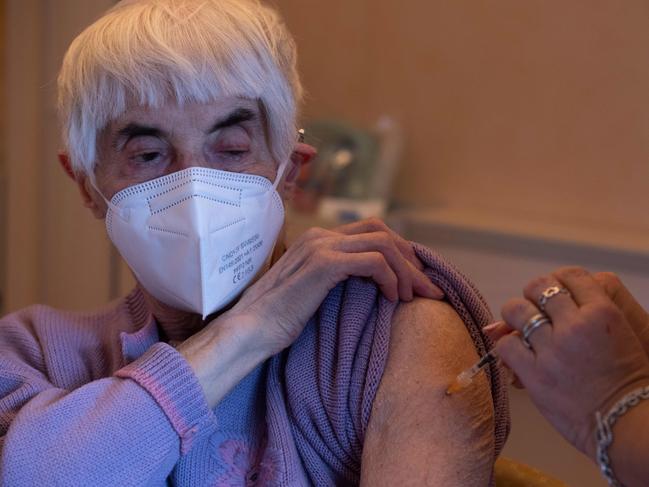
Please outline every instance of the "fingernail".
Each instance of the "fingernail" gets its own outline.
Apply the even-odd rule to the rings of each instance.
[[[389,293],[385,291],[382,291],[383,296],[389,301],[393,303],[398,302],[400,299],[400,297],[398,293]]]
[[[414,294],[412,289],[408,291],[404,291],[403,296],[400,296],[401,300],[408,302],[412,301],[414,297]]]
[[[425,268],[424,264],[414,255],[409,257],[405,256],[407,263],[419,271],[423,273],[423,271]]]
[[[500,320],[485,326],[482,329],[483,332],[489,333],[494,331],[501,326],[505,324],[504,321]]]
[[[440,288],[431,283],[430,284],[429,288],[430,296],[432,299],[440,299],[444,298],[445,294]]]

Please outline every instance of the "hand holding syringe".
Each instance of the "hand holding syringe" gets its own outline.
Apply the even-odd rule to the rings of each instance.
[[[500,358],[494,348],[484,355],[472,366],[461,372],[449,386],[446,392],[447,395],[452,395],[464,389],[473,383],[474,379],[478,374],[482,370]],[[518,333],[507,326],[505,322],[501,320],[482,328],[483,333],[489,337],[492,342],[496,342],[505,335],[512,333]],[[506,380],[518,387],[522,387],[515,375],[510,369],[505,366]]]

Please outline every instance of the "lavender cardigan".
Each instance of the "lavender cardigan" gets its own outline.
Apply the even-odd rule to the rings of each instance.
[[[246,377],[213,411],[208,408],[201,389],[188,363],[172,347],[159,341],[157,327],[138,290],[105,309],[91,313],[62,312],[45,306],[32,306],[0,320],[0,484],[8,486],[60,485],[69,486],[150,486],[167,485],[196,486],[318,486],[359,484],[362,447],[371,409],[387,358],[391,319],[396,306],[382,298],[373,284],[361,279],[351,279],[333,289],[296,342]],[[449,301],[463,319],[480,354],[488,346],[479,330],[491,319],[487,307],[475,288],[459,273],[431,251],[415,245],[431,279],[446,292]],[[496,456],[502,448],[509,426],[505,387],[497,369],[489,370],[496,417]]]

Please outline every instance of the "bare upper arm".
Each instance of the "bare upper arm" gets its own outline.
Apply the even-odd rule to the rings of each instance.
[[[397,485],[483,486],[488,484],[494,460],[494,410],[489,385],[485,376],[481,375],[471,387],[454,396],[445,396],[445,389],[457,373],[477,360],[478,356],[464,323],[453,309],[446,303],[419,298],[400,305],[393,318],[388,362],[373,407],[363,449],[361,483],[368,486]]]

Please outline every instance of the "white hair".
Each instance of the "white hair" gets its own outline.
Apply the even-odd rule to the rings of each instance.
[[[236,96],[259,101],[265,119],[269,145],[273,156],[279,163],[289,157],[296,139],[296,113],[302,90],[296,66],[296,50],[294,41],[277,13],[257,0],[124,0],[111,9],[76,38],[67,51],[58,79],[59,107],[64,142],[71,159],[73,170],[93,176],[97,158],[97,134],[133,104],[155,107],[174,101],[181,105],[192,102],[205,103],[224,96]]]

